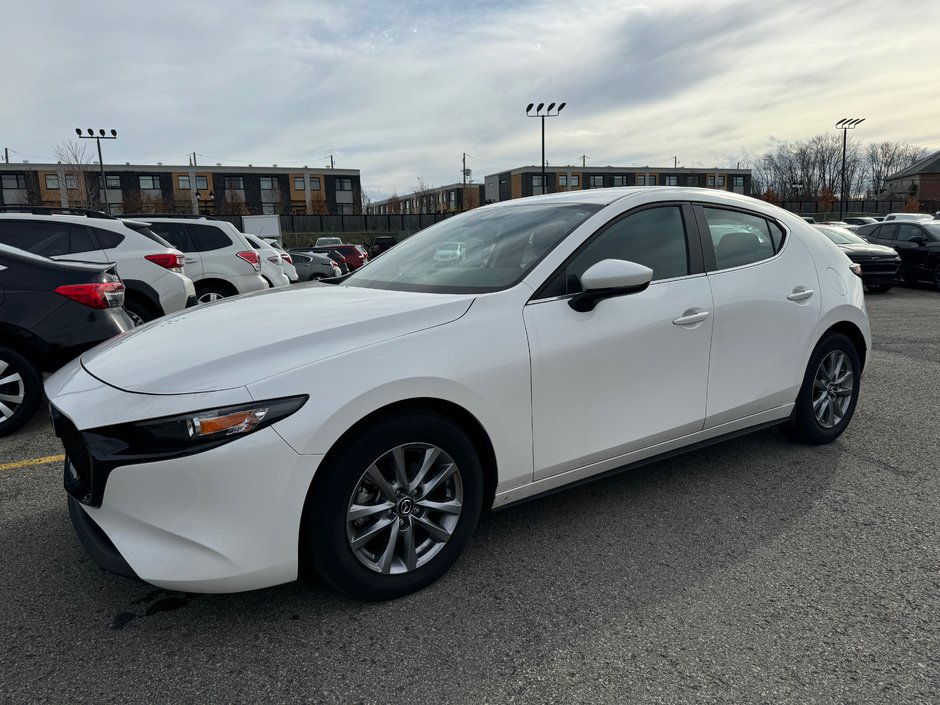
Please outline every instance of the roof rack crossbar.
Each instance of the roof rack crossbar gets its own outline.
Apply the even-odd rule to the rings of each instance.
[[[104,212],[91,209],[71,207],[56,207],[40,206],[18,205],[0,205],[0,212],[13,213],[27,213],[40,215],[45,214],[84,215],[87,217],[104,219],[117,220],[115,216],[104,213]]]
[[[124,213],[121,217],[146,220],[149,217],[185,219],[201,219],[219,221],[224,219],[213,216],[204,214],[178,213]]]

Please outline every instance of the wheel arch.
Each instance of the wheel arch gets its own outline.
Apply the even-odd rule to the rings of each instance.
[[[235,296],[239,294],[237,288],[230,282],[224,279],[213,277],[202,279],[194,283],[198,297],[200,291],[210,288],[215,288],[226,291],[229,296]]]
[[[868,350],[865,338],[861,330],[853,323],[849,321],[841,321],[834,324],[824,331],[823,335],[818,340],[822,340],[831,333],[840,333],[849,338],[856,350],[860,364],[860,373],[864,371]]]

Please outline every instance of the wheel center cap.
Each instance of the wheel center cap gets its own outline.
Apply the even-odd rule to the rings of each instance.
[[[408,497],[403,497],[400,501],[398,505],[398,513],[402,516],[408,516],[413,512],[414,508],[414,502],[412,498]]]

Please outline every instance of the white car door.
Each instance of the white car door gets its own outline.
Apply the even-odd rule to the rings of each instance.
[[[779,224],[758,214],[714,206],[696,206],[700,229],[712,237],[704,236],[706,265],[714,301],[714,325],[709,376],[706,429],[793,403],[804,375],[805,349],[820,316],[821,301],[815,264],[809,251],[797,238],[785,233]]]
[[[604,460],[703,429],[711,329],[712,300],[707,278],[702,272],[701,251],[697,243],[690,247],[685,224],[693,217],[691,207],[676,204],[633,210],[604,227],[567,262],[523,309],[531,360],[534,462],[536,480]],[[637,262],[653,269],[653,283],[643,292],[603,299],[593,311],[578,313],[569,306],[571,295],[580,291],[580,276],[590,265],[605,259],[620,259]]]

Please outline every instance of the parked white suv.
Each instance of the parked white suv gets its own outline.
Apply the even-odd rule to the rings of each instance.
[[[270,288],[261,274],[260,255],[230,222],[203,216],[138,214],[139,218],[145,219],[151,229],[185,254],[186,274],[194,281],[198,303],[205,303],[219,299]]]
[[[0,243],[53,259],[101,262],[114,262],[125,286],[125,309],[136,325],[193,305],[196,300],[194,284],[183,272],[184,255],[151,231],[146,223],[120,219],[94,211],[23,206],[0,206]]]
[[[260,257],[261,273],[271,288],[290,285],[291,281],[280,253],[267,242],[252,234],[242,233],[246,240],[258,253]]]

